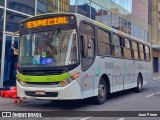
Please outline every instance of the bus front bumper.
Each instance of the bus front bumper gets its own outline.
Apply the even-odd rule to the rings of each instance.
[[[82,99],[81,91],[79,83],[75,80],[71,82],[71,83],[64,87],[42,86],[38,86],[34,87],[30,86],[25,86],[19,85],[21,84],[17,81],[16,80],[17,88],[17,93],[18,97],[23,98],[29,98],[38,99],[55,100],[67,100]],[[38,93],[42,92],[46,94],[37,95],[37,91]]]

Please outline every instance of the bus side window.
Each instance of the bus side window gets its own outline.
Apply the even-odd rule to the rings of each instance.
[[[139,58],[138,43],[133,41],[132,42],[132,46],[134,59],[138,60]]]
[[[149,47],[147,46],[145,46],[145,51],[146,61],[150,61],[150,54]]]
[[[131,43],[130,40],[125,38],[124,41],[124,46],[125,44],[124,50],[124,54],[125,58],[131,59],[132,57],[131,47]]]
[[[99,55],[104,56],[112,55],[111,54],[111,47],[110,38],[110,34],[107,32],[101,29],[99,29],[97,30],[98,34],[98,51]]]
[[[139,44],[139,48],[140,58],[142,60],[144,60],[144,51],[143,44]]]
[[[122,57],[123,55],[122,48],[123,50],[122,41],[121,43],[121,38],[118,36],[114,34],[112,34],[112,43],[113,47],[112,56],[115,57]]]

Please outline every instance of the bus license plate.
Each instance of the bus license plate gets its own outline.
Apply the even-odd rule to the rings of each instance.
[[[45,91],[35,91],[35,95],[45,95]]]

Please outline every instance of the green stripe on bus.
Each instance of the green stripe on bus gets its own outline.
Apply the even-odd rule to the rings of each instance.
[[[112,30],[112,28],[105,25],[98,22],[95,22],[95,24],[103,28],[110,30]]]
[[[100,66],[98,66],[98,76],[100,76]]]
[[[55,75],[41,76],[30,76],[19,74],[17,76],[19,79],[25,82],[59,82],[64,80],[70,77],[70,74],[69,73],[65,73],[60,75]]]

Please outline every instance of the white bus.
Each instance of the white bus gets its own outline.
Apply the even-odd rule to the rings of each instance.
[[[20,37],[19,44],[19,49],[18,70],[16,83],[17,83],[18,96],[22,98],[44,99],[55,100],[86,99],[85,98],[93,97],[93,100],[98,104],[104,103],[108,94],[128,89],[135,88],[139,93],[141,90],[143,85],[152,79],[151,58],[151,51],[149,43],[143,41],[124,33],[102,24],[79,14],[74,14],[64,13],[62,14],[47,14],[31,17],[22,21],[20,25],[19,33]],[[12,48],[14,49],[12,43]]]

